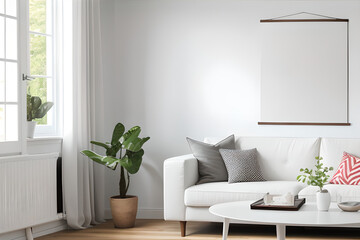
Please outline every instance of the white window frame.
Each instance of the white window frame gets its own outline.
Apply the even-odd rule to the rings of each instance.
[[[50,85],[47,85],[47,89],[48,97],[50,92],[51,99],[48,98],[48,100],[54,102],[54,106],[53,106],[51,111],[47,113],[48,115],[48,120],[51,120],[52,124],[50,125],[36,125],[34,137],[45,137],[60,136],[60,108],[61,108],[59,92],[60,87],[60,83],[59,79],[61,79],[58,73],[58,59],[59,59],[57,50],[59,49],[58,38],[59,33],[58,8],[61,1],[49,0],[47,1],[51,1],[51,7],[52,29],[51,34],[43,34],[30,31],[29,6],[29,0],[26,0],[27,10],[27,68],[27,72],[30,77],[38,78],[47,78],[43,76],[30,75],[30,34],[34,33],[40,35],[47,36],[51,36],[52,42],[51,47],[52,45],[52,73],[51,78],[52,80]]]

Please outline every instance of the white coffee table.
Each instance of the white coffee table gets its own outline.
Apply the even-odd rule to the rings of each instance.
[[[315,203],[306,203],[297,211],[258,210],[250,209],[250,204],[255,201],[241,201],[237,202],[233,202],[217,204],[209,208],[210,212],[215,215],[224,218],[223,227],[223,240],[227,239],[230,221],[240,223],[260,224],[269,225],[276,225],[277,240],[285,240],[286,234],[286,226],[330,226],[353,225],[360,225],[360,212],[344,212],[337,207],[336,203],[331,203],[329,211],[318,211]]]

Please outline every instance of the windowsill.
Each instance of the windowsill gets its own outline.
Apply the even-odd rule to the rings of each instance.
[[[25,151],[29,154],[40,154],[45,153],[58,152],[61,157],[62,145],[63,137],[57,136],[46,136],[48,137],[42,136],[43,137],[38,136],[40,137],[30,138],[26,138],[27,151]]]

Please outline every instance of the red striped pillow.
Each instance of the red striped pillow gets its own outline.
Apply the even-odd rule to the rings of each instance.
[[[342,160],[336,172],[329,182],[332,184],[353,185],[360,185],[360,158],[357,157],[350,154],[344,151],[343,155]]]

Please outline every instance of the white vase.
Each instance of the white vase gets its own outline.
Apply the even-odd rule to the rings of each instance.
[[[320,192],[320,191],[316,193],[317,203],[317,207],[319,211],[328,211],[330,206],[331,198],[330,194],[327,190],[323,190],[323,192]]]
[[[37,122],[33,121],[27,121],[27,136],[28,138],[32,138],[34,137],[34,133]]]

